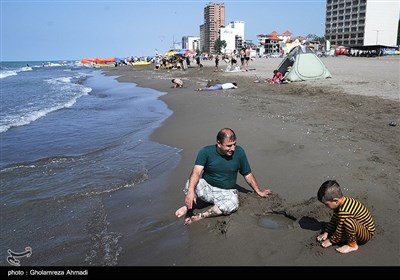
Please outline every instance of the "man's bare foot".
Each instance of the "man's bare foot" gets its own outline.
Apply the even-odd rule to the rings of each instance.
[[[191,218],[192,217],[188,216],[185,218],[184,225],[188,225],[191,224]]]
[[[196,222],[201,220],[205,218],[203,214],[201,213],[197,214],[196,214],[190,217],[187,217],[185,220],[185,225],[189,225],[193,223],[194,222]]]
[[[354,246],[345,245],[343,246],[338,248],[335,250],[341,253],[347,253],[352,252],[358,250],[358,245]]]
[[[182,216],[186,215],[187,211],[187,207],[186,206],[182,206],[182,207],[177,210],[176,209],[175,215],[179,218],[184,217]]]

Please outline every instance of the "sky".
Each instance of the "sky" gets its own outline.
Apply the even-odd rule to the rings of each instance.
[[[71,0],[66,1],[52,0],[0,0],[1,24],[0,61],[27,61],[78,60],[89,57],[118,57],[154,55],[156,48],[161,55],[174,46],[174,42],[181,42],[182,36],[199,36],[199,27],[204,21],[204,7],[209,3],[225,3],[225,24],[237,20],[245,22],[245,40],[257,41],[257,34],[268,34],[274,31],[282,33],[287,30],[292,32],[292,36],[324,35],[326,0],[282,0],[236,1],[232,0],[220,1],[201,1],[193,0],[181,1],[163,0],[153,1],[117,0],[113,1]]]

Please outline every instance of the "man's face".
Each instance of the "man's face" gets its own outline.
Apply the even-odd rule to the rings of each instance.
[[[224,139],[224,143],[223,141],[222,143],[218,141],[217,143],[219,151],[222,155],[232,156],[235,150],[236,145],[236,141],[233,141],[228,139]]]

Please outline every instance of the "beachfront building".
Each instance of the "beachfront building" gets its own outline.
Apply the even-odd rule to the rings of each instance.
[[[191,51],[196,51],[196,52],[201,50],[200,41],[200,37],[192,36],[183,36],[182,39],[182,49],[193,50]]]
[[[223,3],[208,3],[204,9],[204,23],[200,27],[200,42],[201,50],[206,52],[213,53],[214,51],[214,44],[219,35],[219,31],[220,27],[225,27],[225,7]]]
[[[326,9],[325,38],[330,41],[333,45],[355,48],[360,48],[368,46],[381,46],[392,47],[396,46],[400,6],[400,1],[394,1],[358,0],[327,0]]]
[[[266,34],[258,34],[257,37],[257,43],[259,51],[259,56],[266,55],[275,54],[279,54],[283,45],[292,40],[292,33],[287,30],[281,34],[280,34],[275,31],[270,32],[272,33]]]
[[[244,39],[244,29],[245,23],[242,21],[232,21],[227,26],[219,28],[219,37],[221,41],[225,40],[226,44],[226,48],[221,50],[223,54],[224,53],[230,53],[235,49],[237,50],[242,48],[243,47]]]

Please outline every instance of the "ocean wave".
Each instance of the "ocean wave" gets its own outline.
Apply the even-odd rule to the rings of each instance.
[[[32,71],[32,68],[27,66],[12,70],[4,70],[0,71],[0,79],[1,79],[12,76],[18,75],[19,72]]]
[[[9,123],[0,125],[0,133],[6,132],[11,128],[26,125],[35,121],[45,116],[50,113],[61,109],[68,108],[74,105],[78,98],[89,93],[92,89],[88,89],[83,91],[81,95],[74,97],[62,104],[38,110],[34,110],[29,112],[21,113],[17,115],[9,115],[3,118],[4,122],[5,121]]]
[[[81,84],[85,77],[82,73],[72,77],[59,77],[43,80],[52,87],[52,92],[55,93],[48,96],[47,100],[39,99],[35,102],[22,107],[13,113],[10,112],[5,115],[1,114],[0,127],[0,133],[7,132],[10,128],[27,125],[43,117],[52,112],[66,108],[72,107],[80,97],[87,95],[92,91],[92,88],[86,87]],[[45,104],[41,104],[42,100],[47,102]]]

